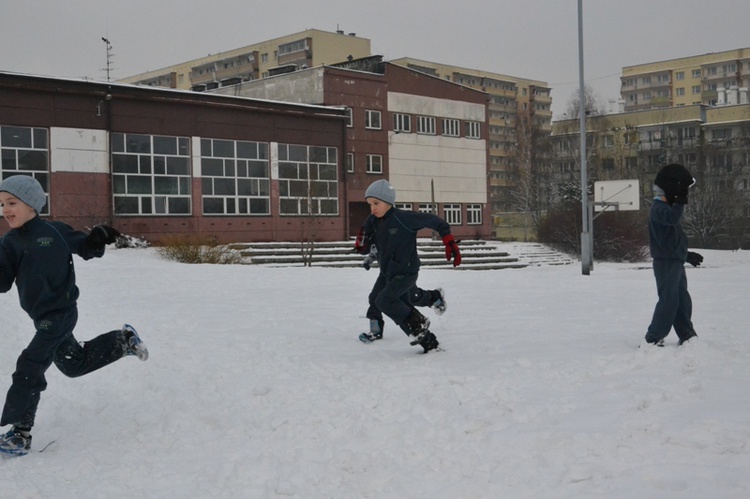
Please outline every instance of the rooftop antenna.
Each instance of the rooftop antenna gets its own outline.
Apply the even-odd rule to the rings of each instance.
[[[111,52],[112,46],[110,42],[106,37],[101,37],[102,41],[106,44],[106,67],[105,69],[107,78],[107,82],[111,82],[111,70],[112,54]]]

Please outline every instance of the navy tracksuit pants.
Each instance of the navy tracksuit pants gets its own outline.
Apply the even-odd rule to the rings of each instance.
[[[646,336],[646,342],[655,343],[667,336],[673,326],[679,339],[684,340],[694,335],[693,325],[691,320],[692,312],[692,300],[687,288],[687,281],[684,264],[681,260],[667,259],[653,259],[653,270],[657,284],[658,300]]]
[[[12,376],[12,384],[8,392],[3,410],[0,426],[15,424],[29,428],[33,426],[41,392],[47,388],[45,373],[53,362],[63,374],[69,377],[77,377],[90,373],[123,357],[126,350],[124,340],[120,329],[105,333],[81,345],[72,334],[77,321],[78,314],[75,308],[48,315],[42,320],[34,322],[37,331],[27,348],[23,350],[17,361],[16,370]]]

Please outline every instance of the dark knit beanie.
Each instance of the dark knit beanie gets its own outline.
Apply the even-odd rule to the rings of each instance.
[[[668,202],[672,203],[676,197],[678,193],[682,191],[687,192],[688,187],[694,182],[692,175],[683,165],[674,163],[664,166],[658,173],[654,181],[655,185],[661,188],[664,192]]]

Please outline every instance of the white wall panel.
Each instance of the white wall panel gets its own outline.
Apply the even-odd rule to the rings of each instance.
[[[108,134],[105,130],[64,128],[52,127],[50,131],[50,150],[51,172],[58,172],[109,173],[108,143]]]

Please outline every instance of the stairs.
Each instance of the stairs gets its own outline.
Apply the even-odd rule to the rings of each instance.
[[[509,243],[501,243],[493,241],[463,240],[460,244],[462,263],[456,270],[488,270],[525,268],[530,265],[572,263],[561,258],[560,254],[541,245],[530,245],[521,258],[512,255],[505,248]],[[227,246],[238,253],[243,257],[245,264],[260,265],[274,267],[303,266],[303,257],[302,242],[278,242],[276,243],[235,243]],[[353,246],[353,241],[315,242],[312,254],[312,266],[344,268],[361,266],[363,256],[351,251]],[[452,262],[446,262],[443,243],[428,239],[418,239],[417,248],[423,268],[453,269]],[[372,267],[378,267],[376,262]]]

